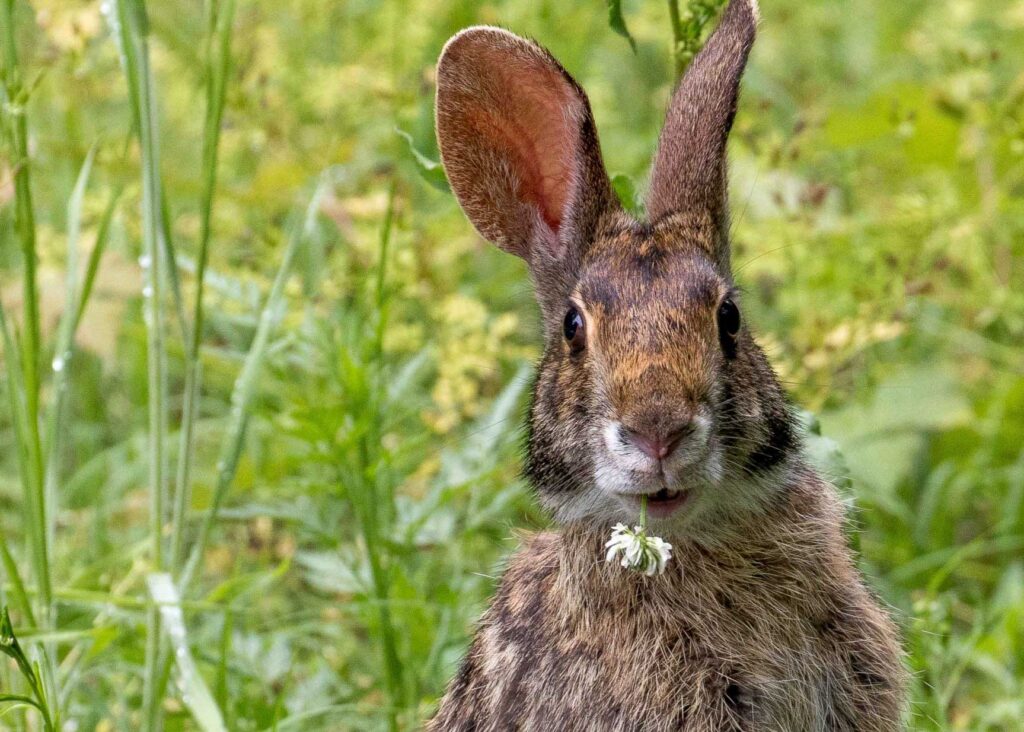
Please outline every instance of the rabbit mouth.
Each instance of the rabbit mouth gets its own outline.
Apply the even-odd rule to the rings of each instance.
[[[647,496],[650,503],[659,502],[664,502],[674,500],[678,498],[682,495],[682,491],[676,490],[671,490],[665,487],[656,492]]]
[[[654,518],[664,518],[674,513],[681,508],[690,499],[691,491],[679,490],[662,487],[658,492],[643,494],[630,494],[629,498],[633,500],[639,505],[642,495],[646,495],[648,502],[647,512]]]

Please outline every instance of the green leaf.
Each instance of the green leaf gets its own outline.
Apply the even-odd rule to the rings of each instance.
[[[0,652],[14,660],[33,693],[34,698],[18,695],[4,694],[0,695],[0,703],[27,704],[37,709],[43,717],[44,729],[49,732],[53,730],[52,718],[39,680],[40,675],[26,657],[15,634],[9,615],[8,609],[5,605],[0,612]]]
[[[626,174],[619,173],[613,176],[611,181],[615,192],[624,208],[631,214],[638,215],[642,213],[642,206],[639,200],[637,188],[636,184],[632,177]]]
[[[637,45],[626,25],[622,11],[621,0],[606,0],[608,11],[608,23],[612,30],[627,40],[634,54],[637,52]]]
[[[158,606],[164,629],[174,652],[174,662],[178,671],[178,680],[182,693],[182,700],[203,732],[223,732],[226,728],[220,711],[191,654],[178,591],[170,575],[166,573],[154,573],[147,576],[147,583],[150,595]]]
[[[849,491],[852,487],[852,481],[849,474],[849,468],[844,454],[837,441],[822,435],[820,423],[817,417],[811,412],[804,410],[798,410],[797,415],[801,428],[805,454],[810,463],[828,480],[838,488],[844,491]]]
[[[9,705],[0,716],[15,709],[28,706],[40,711],[42,710],[38,703],[31,698],[23,695],[7,694],[0,694],[0,704],[7,704]]]
[[[424,180],[437,189],[446,192],[451,192],[441,163],[428,157],[417,148],[412,137],[408,132],[396,127],[395,132],[405,140],[420,173]]]
[[[285,313],[285,290],[297,253],[312,231],[322,199],[330,182],[324,177],[319,181],[303,216],[295,216],[289,227],[287,243],[277,272],[260,314],[256,331],[242,367],[233,387],[228,425],[222,443],[212,500],[201,523],[198,535],[182,573],[181,586],[188,589],[200,564],[224,498],[234,479],[243,450],[251,403],[263,365],[272,333]]]
[[[879,384],[870,400],[864,403],[855,403],[821,415],[824,431],[836,437],[848,458],[853,475],[861,485],[874,491],[876,499],[891,495],[899,481],[909,475],[927,434],[967,423],[970,418],[970,406],[952,369],[944,364],[906,366]]]

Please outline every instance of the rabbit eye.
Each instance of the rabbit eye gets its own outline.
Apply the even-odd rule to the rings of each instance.
[[[739,309],[731,299],[725,299],[719,306],[717,315],[719,338],[723,351],[728,358],[734,357],[736,353],[737,341],[741,322]]]
[[[585,321],[576,307],[570,307],[563,321],[563,334],[570,347],[571,353],[577,353],[583,350],[586,344]]]

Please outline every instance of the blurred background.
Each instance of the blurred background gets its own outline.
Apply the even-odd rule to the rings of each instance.
[[[457,664],[518,533],[547,525],[518,476],[522,417],[539,343],[537,313],[523,265],[478,238],[446,189],[433,136],[434,63],[447,37],[468,24],[497,23],[546,45],[589,92],[607,165],[627,206],[640,194],[677,67],[714,24],[715,0],[682,1],[236,0],[3,1],[4,146],[0,152],[0,279],[6,339],[0,389],[0,527],[5,603],[29,671],[12,660],[0,669],[0,692],[33,698],[46,713],[16,703],[0,726],[77,730],[192,729],[360,730],[417,728],[431,712]],[[899,615],[914,676],[909,726],[922,730],[1017,730],[1024,713],[1024,0],[761,0],[762,26],[748,69],[730,148],[735,267],[749,318],[796,403],[808,410],[810,451],[849,499],[853,542],[872,585]]]

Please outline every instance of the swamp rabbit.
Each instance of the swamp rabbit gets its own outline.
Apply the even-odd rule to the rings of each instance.
[[[777,730],[898,730],[903,709],[904,667],[896,627],[862,582],[842,533],[843,510],[834,489],[806,465],[784,391],[742,319],[730,267],[725,145],[735,111],[740,78],[756,31],[755,0],[732,0],[704,49],[696,56],[673,96],[655,157],[643,221],[622,210],[605,171],[588,100],[583,91],[551,55],[538,45],[495,27],[471,27],[450,39],[437,66],[437,132],[447,178],[468,218],[486,239],[527,261],[541,309],[545,343],[529,417],[526,474],[560,529],[530,536],[512,558],[461,667],[428,730]],[[674,553],[663,574],[647,576],[605,561],[605,542],[614,523],[637,521],[641,495],[648,496],[651,531],[673,543]]]

